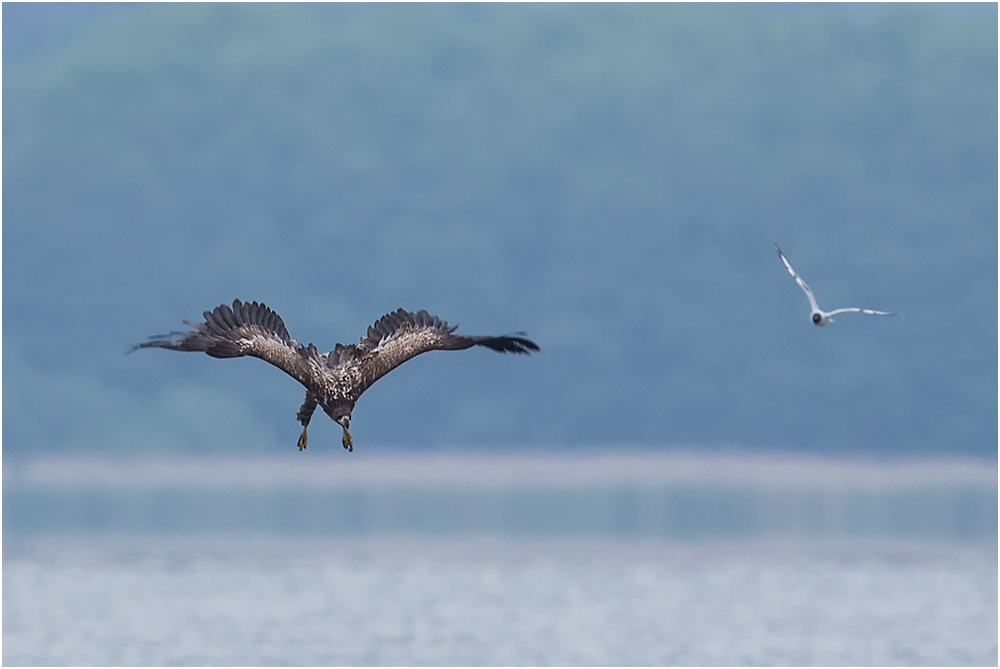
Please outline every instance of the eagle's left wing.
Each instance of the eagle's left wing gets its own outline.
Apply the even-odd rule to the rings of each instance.
[[[360,365],[361,386],[358,390],[358,395],[391,370],[417,355],[432,350],[462,350],[479,345],[503,353],[529,354],[540,349],[534,342],[518,334],[501,336],[478,336],[453,334],[457,328],[423,310],[415,313],[400,309],[382,317],[368,329],[368,333],[359,344],[346,347],[341,346],[327,354],[329,366],[352,364]]]

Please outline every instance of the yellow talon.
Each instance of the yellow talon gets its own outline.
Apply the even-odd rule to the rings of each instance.
[[[346,427],[343,427],[343,434],[342,441],[344,448],[348,450],[349,452],[353,452],[353,441],[351,436],[349,432]]]
[[[297,442],[297,445],[300,451],[306,448],[307,444],[307,431],[305,426],[303,429]]]

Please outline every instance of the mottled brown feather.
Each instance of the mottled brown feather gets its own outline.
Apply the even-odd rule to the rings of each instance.
[[[500,336],[454,335],[456,327],[423,310],[415,313],[400,309],[385,315],[372,324],[358,344],[343,345],[338,343],[333,350],[321,355],[313,343],[303,346],[291,339],[280,316],[262,303],[234,300],[232,307],[221,305],[203,313],[205,321],[201,323],[186,322],[193,330],[151,337],[148,341],[133,346],[130,350],[155,347],[181,351],[199,351],[218,358],[250,356],[259,358],[283,370],[307,387],[306,399],[297,417],[306,426],[318,402],[333,419],[349,418],[355,402],[366,389],[391,370],[419,354],[433,350],[461,350],[480,345],[502,353],[530,354],[540,348],[521,334]]]

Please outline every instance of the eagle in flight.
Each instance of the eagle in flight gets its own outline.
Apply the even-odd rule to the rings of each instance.
[[[353,408],[364,391],[388,372],[417,355],[432,350],[462,350],[477,346],[484,346],[500,353],[530,354],[540,348],[521,333],[502,336],[481,336],[453,334],[457,328],[423,310],[415,313],[400,309],[377,320],[358,344],[343,345],[338,343],[332,351],[321,354],[313,344],[302,345],[290,337],[280,316],[262,303],[242,301],[235,299],[231,308],[224,304],[204,313],[205,323],[183,322],[194,330],[155,336],[130,348],[128,353],[141,348],[161,348],[179,351],[199,351],[217,358],[252,356],[269,362],[299,381],[306,389],[305,399],[296,416],[303,427],[297,443],[300,451],[307,446],[307,427],[317,406],[343,428],[342,444],[349,452],[354,450],[349,428]]]

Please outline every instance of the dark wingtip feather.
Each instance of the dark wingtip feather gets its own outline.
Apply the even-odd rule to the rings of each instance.
[[[134,344],[128,347],[125,352],[125,356],[141,348],[161,348],[175,350],[182,350],[181,347],[186,339],[193,335],[199,334],[196,332],[172,332],[168,334],[151,336],[147,341]]]
[[[165,346],[161,346],[158,342],[151,339],[150,341],[137,343],[127,347],[125,350],[124,355],[128,355],[139,349],[145,348],[158,347],[165,348]]]
[[[485,346],[500,353],[511,353],[529,355],[533,352],[540,352],[540,347],[532,341],[523,336],[524,333],[518,333],[514,335],[508,335],[497,337],[484,337],[475,342],[479,345]]]
[[[540,348],[537,344],[530,340],[526,339],[520,339],[519,337],[518,341],[522,344],[530,351],[536,352],[540,352]]]
[[[533,341],[524,337],[518,337],[511,337],[510,339],[517,347],[516,353],[529,355],[533,352],[540,352],[540,347]]]

